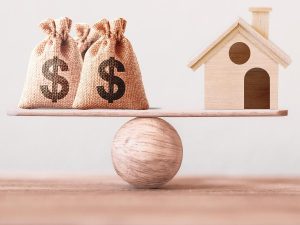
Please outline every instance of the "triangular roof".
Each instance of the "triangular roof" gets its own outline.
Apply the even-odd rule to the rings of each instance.
[[[198,69],[202,64],[204,64],[213,56],[224,46],[224,43],[226,43],[238,33],[242,35],[254,44],[263,52],[271,58],[276,62],[280,64],[284,67],[287,67],[291,62],[290,57],[277,46],[269,40],[264,37],[259,33],[250,25],[247,22],[240,18],[223,34],[205,50],[201,54],[197,56],[190,62],[188,66],[194,70],[194,71]]]

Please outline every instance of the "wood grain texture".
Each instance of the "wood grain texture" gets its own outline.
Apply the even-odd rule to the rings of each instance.
[[[135,225],[179,225],[183,224],[196,225],[237,225],[291,225],[300,223],[300,178],[240,178],[218,177],[177,177],[161,189],[147,190],[135,189],[116,177],[88,177],[34,178],[5,178],[1,175],[0,184],[0,225],[70,225],[78,225],[87,224],[92,225],[111,224],[126,225],[130,224]]]
[[[291,62],[291,58],[277,46],[273,43],[264,37],[259,33],[250,25],[247,22],[240,18],[215,41],[207,48],[197,56],[192,59],[189,63],[188,66],[195,71],[202,65],[207,63],[222,46],[238,33],[242,34],[254,44],[263,52],[276,62],[280,64],[284,67],[287,67]]]
[[[267,108],[274,110],[278,109],[278,70],[279,64],[286,67],[291,63],[291,59],[279,48],[268,39],[269,14],[270,8],[251,8],[253,15],[253,26],[240,19],[235,23],[209,47],[191,61],[189,65],[195,72],[201,65],[205,64],[205,73],[204,98],[206,110],[237,110],[254,108],[258,109]],[[248,106],[248,102],[244,103],[244,95],[245,91],[244,80],[246,73],[255,68],[260,68],[264,70],[269,74],[270,80],[270,89],[268,94],[269,102],[266,106],[253,107],[255,104]],[[261,102],[267,98],[263,95],[263,100],[258,99]],[[255,91],[260,87],[254,87]]]
[[[265,70],[257,68],[254,68],[247,72],[244,79],[244,105],[245,109],[270,109],[270,79],[269,75]]]
[[[58,109],[24,109],[16,108],[8,111],[7,114],[10,116],[52,116],[56,117],[60,116],[73,117],[145,117],[143,118],[152,117],[267,117],[288,116],[288,110],[198,110],[193,111],[171,110],[156,109],[144,110],[112,110],[98,109],[94,110]]]
[[[112,146],[112,157],[115,170],[123,179],[132,185],[139,188],[157,188],[163,185],[172,179],[176,174],[181,166],[183,151],[182,143],[180,137],[175,129],[167,122],[159,118],[135,118],[122,126],[115,135]]]
[[[272,8],[262,7],[258,7],[256,8],[254,7],[249,9],[252,13],[252,25],[256,31],[260,33],[261,35],[267,39],[269,38],[269,14],[272,10]]]
[[[229,50],[229,56],[232,62],[233,62],[236,64],[241,65],[245,63],[249,60],[251,53],[249,47],[245,43],[241,42],[237,42],[231,46]]]
[[[269,74],[270,80],[270,106],[269,108],[274,110],[278,109],[278,64],[271,58],[263,52],[254,44],[243,35],[239,33],[233,38],[221,49],[205,64],[205,79],[204,77],[205,87],[204,95],[205,101],[205,109],[212,110],[219,110],[223,109],[232,110],[239,110],[244,109],[244,94],[245,88],[244,84],[245,74],[254,68],[262,68]],[[232,62],[229,56],[230,48],[235,44],[241,42],[249,46],[251,52],[249,60],[245,64],[238,65]]]

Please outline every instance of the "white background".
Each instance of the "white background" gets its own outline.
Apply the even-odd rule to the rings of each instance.
[[[70,17],[74,23],[81,22],[93,24],[104,17],[111,19],[123,16],[128,21],[126,35],[131,42],[136,52],[141,68],[148,98],[152,107],[158,107],[180,109],[203,109],[203,68],[194,73],[186,66],[191,58],[205,48],[232,24],[239,16],[251,23],[251,14],[247,9],[252,6],[272,6],[270,29],[270,39],[291,56],[293,63],[286,69],[280,68],[279,102],[280,108],[289,108],[289,118],[217,118],[167,119],[171,124],[175,126],[182,138],[184,149],[184,158],[180,174],[219,175],[300,175],[300,87],[300,37],[299,26],[300,22],[299,3],[293,0],[278,1],[238,0],[201,0],[138,1],[86,0],[32,0],[22,1],[1,1],[0,11],[1,28],[0,121],[0,173],[70,173],[74,174],[83,173],[114,174],[110,153],[111,141],[116,131],[128,119],[116,118],[28,118],[6,116],[6,110],[17,105],[24,83],[30,52],[45,36],[38,27],[39,22],[47,18]]]

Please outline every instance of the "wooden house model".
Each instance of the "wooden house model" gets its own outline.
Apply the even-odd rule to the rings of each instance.
[[[269,17],[270,8],[249,8],[253,15],[251,26],[241,18],[237,21],[219,38],[203,52],[192,60],[189,65],[195,72],[201,65],[205,64],[205,75],[204,79],[205,87],[204,93],[205,97],[205,109],[234,109],[238,110],[243,109],[278,109],[278,78],[279,64],[286,68],[291,62],[291,59],[278,47],[268,39]]]

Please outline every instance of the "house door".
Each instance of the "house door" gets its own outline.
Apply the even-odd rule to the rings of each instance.
[[[244,80],[244,108],[247,109],[270,109],[270,78],[268,73],[264,70],[260,68],[253,68],[246,73]]]

